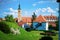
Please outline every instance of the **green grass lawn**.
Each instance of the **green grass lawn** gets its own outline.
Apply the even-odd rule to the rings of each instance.
[[[39,34],[44,32],[42,31],[34,31],[28,32],[23,29],[20,27],[19,26],[20,32],[20,34],[18,35],[13,35],[12,33],[8,34],[4,34],[4,33],[0,31],[0,40],[38,40],[44,36],[45,35],[41,35]],[[6,22],[10,27],[18,28],[16,23]],[[52,36],[53,40],[58,40],[58,33],[56,36]]]
[[[39,34],[43,31],[35,31],[27,32],[22,29],[19,31],[22,32],[18,35],[14,35],[10,33],[11,34],[5,34],[0,31],[0,40],[38,40],[42,37],[44,36]],[[56,36],[52,36],[53,40],[58,40],[58,33]]]

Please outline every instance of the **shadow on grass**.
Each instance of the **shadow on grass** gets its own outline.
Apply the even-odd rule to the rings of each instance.
[[[53,38],[49,36],[45,36],[39,39],[40,40],[53,40]]]

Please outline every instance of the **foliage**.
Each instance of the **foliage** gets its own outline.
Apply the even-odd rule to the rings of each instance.
[[[13,22],[3,21],[4,22],[8,25],[8,27],[12,28],[17,29],[19,28],[18,24],[15,22]]]
[[[29,32],[32,30],[29,28],[24,29]]]
[[[36,15],[37,14],[33,13],[32,18],[34,21],[36,19]]]
[[[59,21],[54,22],[56,23],[56,27],[52,27],[52,25],[49,25],[49,29],[52,29],[58,31],[59,29]]]
[[[59,29],[59,21],[54,22],[56,23],[56,28],[54,29],[58,31]]]
[[[35,20],[37,16],[35,15],[37,14],[33,13],[31,21],[32,21],[31,23],[33,23],[33,19],[34,20]],[[32,24],[31,25],[32,30],[34,28],[32,26],[34,25]]]
[[[45,36],[40,39],[38,40],[53,40],[53,38],[49,36]]]
[[[13,22],[14,22],[13,16],[12,15],[8,15],[6,16],[5,17],[6,21]]]
[[[8,25],[4,22],[0,22],[0,30],[5,33],[10,33],[10,29]]]
[[[10,28],[18,29],[19,28],[18,24],[14,22],[2,21],[0,23],[0,30],[4,32],[5,33],[10,33]]]
[[[49,31],[51,29],[52,30],[53,29],[52,25],[49,25]]]

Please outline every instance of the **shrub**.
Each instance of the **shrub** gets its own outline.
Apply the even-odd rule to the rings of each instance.
[[[13,20],[13,15],[9,15],[5,16],[6,21],[11,22],[15,22],[14,18]]]
[[[4,22],[0,22],[0,30],[3,32],[8,34],[9,32],[10,34],[10,29],[8,25]]]
[[[26,28],[25,30],[29,32],[31,31],[30,28]]]

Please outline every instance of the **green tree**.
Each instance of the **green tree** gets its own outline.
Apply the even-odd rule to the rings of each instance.
[[[33,12],[32,19],[33,20],[35,20],[37,16],[36,16],[35,12]]]
[[[32,21],[31,24],[32,22],[31,27],[32,29],[33,27],[33,22],[36,18],[37,17],[34,11],[33,13],[31,21]]]
[[[6,21],[13,22],[14,22],[13,15],[9,15],[5,16]]]
[[[4,32],[2,33],[8,33],[6,34],[10,33],[10,29],[8,25],[4,22],[0,22],[0,31]]]
[[[59,21],[54,22],[56,23],[56,28],[54,29],[58,31],[59,29]]]
[[[59,22],[58,21],[54,22],[56,23],[56,27],[52,27],[52,25],[49,25],[49,29],[53,29],[57,31],[59,30]]]

